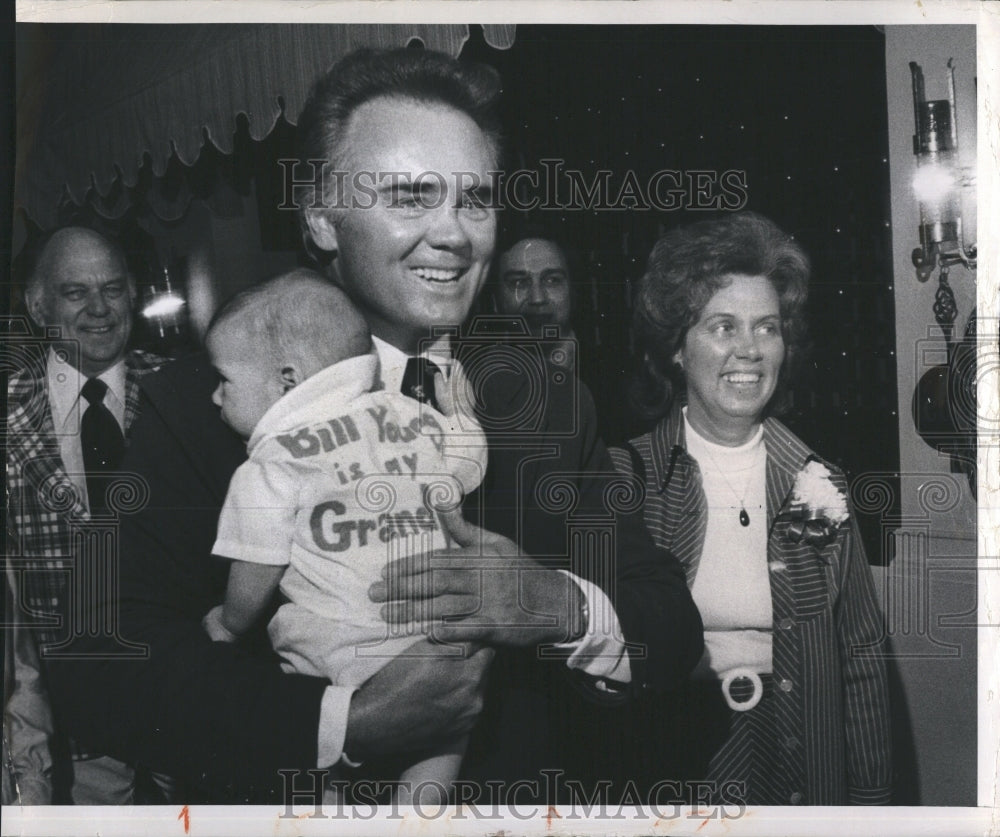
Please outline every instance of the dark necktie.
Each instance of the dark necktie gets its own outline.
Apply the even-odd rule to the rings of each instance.
[[[82,417],[80,434],[90,510],[92,515],[106,510],[106,494],[109,478],[107,472],[117,470],[120,465],[124,451],[124,439],[118,423],[103,401],[108,388],[106,383],[97,378],[89,378],[80,392],[89,404]]]
[[[412,357],[408,359],[401,387],[402,393],[422,403],[427,404],[440,411],[435,392],[435,374],[440,371],[438,365],[423,357]]]

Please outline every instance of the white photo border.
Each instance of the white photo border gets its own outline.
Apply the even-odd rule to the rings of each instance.
[[[978,808],[757,808],[736,821],[687,817],[661,821],[649,817],[613,819],[571,819],[556,807],[523,820],[522,812],[510,811],[503,818],[486,820],[448,816],[425,820],[411,815],[401,819],[312,819],[305,810],[297,819],[281,819],[281,809],[219,806],[103,808],[44,807],[3,810],[2,835],[140,834],[246,835],[411,834],[511,835],[528,834],[737,834],[750,835],[850,833],[858,834],[957,835],[1000,833],[1000,799],[997,784],[1000,761],[1000,639],[997,627],[1000,604],[1000,458],[1000,437],[981,427],[979,441],[978,621],[979,628]],[[542,2],[452,2],[401,0],[392,3],[320,2],[313,0],[17,0],[17,22],[118,22],[122,23],[219,22],[463,22],[560,23],[889,24],[936,25],[960,23],[977,25],[979,259],[977,303],[980,320],[995,322],[1000,315],[997,284],[1000,277],[1000,124],[1000,4],[981,2],[891,2],[791,0],[680,0],[676,2],[553,0]],[[981,413],[998,427],[998,383],[995,370],[980,382]],[[995,334],[984,349],[996,355]]]

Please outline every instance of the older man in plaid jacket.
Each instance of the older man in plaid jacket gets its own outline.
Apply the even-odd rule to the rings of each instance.
[[[10,695],[5,687],[5,780],[20,801],[51,802],[49,736],[51,723],[44,688],[44,659],[55,656],[84,625],[76,625],[80,603],[72,601],[100,577],[114,579],[115,506],[135,499],[137,487],[115,472],[138,404],[140,377],[160,366],[164,359],[137,350],[125,351],[131,331],[135,287],[120,249],[98,233],[81,227],[68,227],[52,234],[41,248],[24,296],[32,319],[47,332],[45,341],[15,341],[7,346],[16,370],[8,380],[7,453],[7,490],[8,579],[17,609],[28,617],[15,629],[10,647],[16,674]],[[131,802],[135,771],[111,758],[75,753],[72,759],[72,800],[80,805]],[[31,640],[38,641],[43,665],[39,671]]]

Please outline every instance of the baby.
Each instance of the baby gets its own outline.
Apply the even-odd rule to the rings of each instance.
[[[460,498],[481,483],[486,457],[485,439],[475,421],[463,415],[461,447],[447,442],[451,420],[428,405],[400,393],[374,389],[379,364],[366,321],[341,290],[312,271],[296,270],[239,294],[218,313],[205,340],[220,382],[212,398],[225,422],[248,441],[249,460],[234,473],[221,514],[213,554],[233,559],[224,603],[205,616],[204,625],[213,639],[233,642],[256,622],[278,588],[286,599],[269,624],[270,639],[286,670],[326,678],[338,686],[357,687],[422,636],[418,629],[392,630],[366,592],[391,559],[447,547],[439,516],[460,514]],[[456,741],[404,770],[399,800],[409,802],[406,787],[448,788],[458,771],[465,741]]]

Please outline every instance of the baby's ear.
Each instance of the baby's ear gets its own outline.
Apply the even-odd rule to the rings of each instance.
[[[301,382],[301,377],[297,369],[291,365],[282,367],[280,374],[283,395],[296,386]]]
[[[338,249],[336,222],[337,218],[334,210],[326,207],[318,207],[305,209],[301,216],[304,227],[304,232],[315,247],[328,253],[335,253]]]

